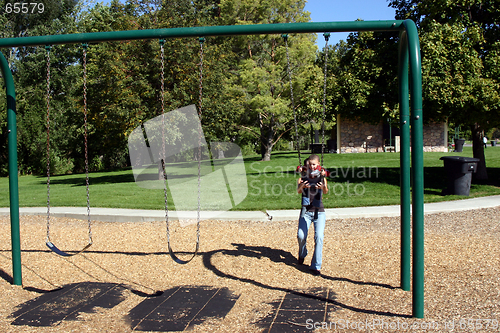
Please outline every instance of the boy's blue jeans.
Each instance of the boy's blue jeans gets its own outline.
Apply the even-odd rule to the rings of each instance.
[[[299,246],[299,258],[305,258],[308,252],[306,245],[308,231],[312,221],[314,225],[314,232],[315,230],[314,239],[315,243],[313,256],[311,262],[310,269],[319,270],[321,269],[322,261],[322,252],[326,217],[325,212],[314,212],[306,211],[303,207],[299,220],[298,231],[297,235]]]

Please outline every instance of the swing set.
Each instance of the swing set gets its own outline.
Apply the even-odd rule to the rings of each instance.
[[[325,22],[292,23],[178,28],[88,33],[10,38],[0,39],[0,47],[39,46],[46,46],[47,52],[47,233],[46,245],[55,253],[62,256],[72,256],[87,250],[92,244],[87,146],[86,51],[88,44],[106,41],[145,39],[159,39],[161,47],[161,97],[162,112],[164,116],[164,77],[163,40],[169,38],[198,37],[200,42],[200,77],[199,118],[202,111],[203,43],[205,36],[218,36],[272,34],[282,34],[287,48],[287,66],[290,82],[292,108],[294,113],[296,136],[298,142],[297,118],[295,111],[291,81],[290,61],[288,54],[288,33],[314,33],[323,32],[327,41],[330,32],[381,31],[398,31],[400,36],[399,45],[399,82],[401,141],[401,262],[400,266],[401,288],[408,291],[412,289],[412,307],[413,317],[424,318],[424,247],[423,172],[422,89],[420,48],[416,26],[412,20],[390,20],[386,21]],[[88,243],[79,252],[66,252],[58,248],[50,238],[50,97],[50,45],[79,43],[83,44],[84,118],[84,134],[88,229]],[[13,285],[22,285],[19,214],[17,147],[16,103],[14,81],[7,61],[0,51],[0,66],[6,86],[8,139],[9,183],[13,280]],[[187,260],[181,260],[175,254],[170,244],[170,231],[167,200],[165,165],[162,159],[161,164],[164,176],[165,214],[169,254],[176,263],[184,264],[192,260],[199,250],[200,228],[200,195],[198,194],[198,204],[196,248],[191,258]],[[323,98],[322,128],[324,132],[324,126],[326,103],[326,59],[325,61],[325,82]],[[198,193],[200,184],[200,166],[198,166]],[[198,151],[198,161],[201,161],[201,147]],[[409,258],[412,249],[413,261]],[[300,148],[299,150],[299,163],[301,164]],[[323,150],[320,163],[323,164]],[[413,206],[409,205],[412,198]],[[201,124],[199,130],[201,139]]]
[[[87,68],[86,64],[87,56],[87,44],[83,44],[83,90],[84,112],[84,139],[86,186],[87,202],[88,238],[89,236],[88,244],[79,251],[77,252],[71,253],[60,250],[50,239],[50,159],[50,53],[51,47],[47,45],[46,47],[47,55],[47,80],[46,101],[47,115],[46,119],[47,137],[47,147],[46,151],[47,165],[47,229],[46,244],[49,249],[60,256],[69,257],[83,252],[89,248],[93,243],[92,238],[90,207],[89,182],[88,150],[87,104]]]

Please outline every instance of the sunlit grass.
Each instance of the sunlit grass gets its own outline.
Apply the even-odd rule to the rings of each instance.
[[[399,171],[399,153],[361,153],[359,154],[325,154],[323,166],[332,171],[332,177],[328,179],[330,192],[323,197],[326,208],[387,205],[400,204]],[[233,208],[234,210],[297,209],[300,205],[300,195],[296,193],[296,183],[298,175],[294,172],[298,164],[297,154],[293,152],[275,152],[270,162],[261,162],[259,156],[245,156],[245,165],[248,190],[246,197]],[[96,207],[164,210],[164,192],[162,188],[150,189],[141,187],[136,184],[131,167],[124,170],[90,173],[90,205]],[[444,196],[440,193],[446,185],[446,174],[440,156],[458,155],[472,157],[471,147],[465,147],[463,153],[424,153],[424,202],[433,202],[465,198],[460,196]],[[86,206],[85,175],[81,174],[51,176],[50,199],[52,206]],[[470,197],[476,197],[500,194],[500,147],[488,147],[485,151],[489,180],[480,184],[472,183]],[[19,195],[21,207],[47,206],[47,191],[46,178],[37,176],[19,176]],[[8,178],[0,178],[0,206],[9,207]],[[169,208],[175,208],[169,191]],[[236,199],[237,193],[231,193]]]

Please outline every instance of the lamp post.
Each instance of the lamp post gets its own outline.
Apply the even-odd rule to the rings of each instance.
[[[392,120],[391,118],[387,118],[387,121],[389,125],[389,147],[392,147]]]

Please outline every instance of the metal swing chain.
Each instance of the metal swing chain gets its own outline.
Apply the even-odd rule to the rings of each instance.
[[[89,174],[88,151],[88,127],[87,116],[88,112],[87,105],[87,50],[88,44],[83,44],[83,89],[84,111],[84,134],[85,156],[85,163],[86,183],[87,205],[88,228],[89,238],[89,244],[93,244],[92,236],[91,223],[90,206],[89,183]]]
[[[202,37],[199,38],[200,46],[200,62],[199,67],[200,71],[199,80],[199,105],[198,109],[200,121],[199,120],[198,137],[198,198],[197,221],[197,232],[196,230],[197,238],[197,250],[199,246],[200,232],[200,224],[201,216],[200,218],[201,204],[201,154],[202,132],[202,127],[201,123],[202,117],[202,110],[203,102],[202,104],[203,90],[203,61],[204,51],[203,46],[205,39]]]
[[[327,81],[327,73],[328,51],[328,43],[330,35],[330,33],[326,33],[324,34],[325,42],[325,55],[324,76],[324,81],[323,102],[322,123],[322,135],[321,156],[321,165],[323,165],[324,153],[324,142],[325,136],[324,131],[325,127],[326,109],[326,103]]]
[[[92,235],[90,213],[89,179],[88,154],[88,143],[87,136],[88,138],[87,117],[87,87],[86,83],[87,78],[86,63],[86,51],[87,45],[84,43],[83,58],[83,69],[84,115],[84,131],[85,153],[86,188],[87,198],[87,212],[88,220],[89,240],[89,244],[93,244]],[[47,231],[46,229],[47,237],[46,242],[50,242],[50,51],[51,47],[47,44],[46,48],[47,54],[47,87],[46,91],[47,125]]]
[[[203,37],[199,38],[200,46],[200,66],[199,95],[199,109],[198,113],[200,118],[198,143],[199,147],[198,152],[198,200],[197,219],[196,242],[196,246],[195,255],[199,249],[200,229],[201,194],[201,153],[202,131],[201,125],[202,105],[203,77],[203,43],[205,40]],[[161,95],[162,121],[162,142],[163,156],[165,156],[165,134],[164,130],[165,128],[164,105],[164,40],[160,40],[161,50]],[[170,244],[170,230],[168,211],[167,179],[165,169],[164,159],[161,160],[162,166],[162,170],[164,177],[164,187],[165,209],[165,216],[167,227],[167,242]],[[186,262],[179,260],[174,256],[175,260],[179,263],[188,263],[194,256]],[[169,246],[170,251],[170,245]]]
[[[293,90],[292,79],[292,75],[290,65],[290,60],[288,46],[288,35],[283,33],[282,37],[285,41],[286,50],[287,62],[287,70],[289,78],[290,90],[291,100],[294,118],[295,130],[296,141],[298,153],[299,164],[300,166],[302,165],[300,148],[299,143],[298,128],[297,119],[294,101]]]
[[[47,66],[46,93],[46,104],[47,114],[46,118],[47,136],[47,155],[46,153],[47,161],[47,231],[46,229],[47,237],[47,242],[50,242],[50,101],[49,103],[50,95],[50,48],[51,48],[48,44],[45,48],[47,52],[46,61]]]
[[[168,200],[167,183],[167,179],[165,169],[165,163],[164,163],[166,152],[165,139],[165,116],[164,109],[165,111],[164,90],[164,40],[162,39],[160,40],[161,54],[161,80],[160,78],[161,86],[161,97],[160,95],[162,118],[162,153],[161,166],[163,175],[164,185],[164,198],[165,216],[167,231],[167,241],[170,245],[170,226],[169,219]]]

